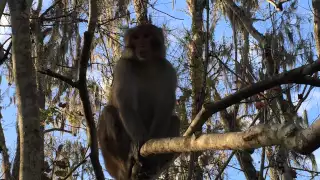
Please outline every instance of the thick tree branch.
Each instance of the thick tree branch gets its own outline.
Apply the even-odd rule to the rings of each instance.
[[[201,110],[197,115],[188,128],[184,134],[184,136],[188,136],[200,129],[206,120],[215,113],[220,111],[234,104],[238,103],[242,100],[269,89],[278,85],[291,83],[306,84],[311,83],[306,76],[312,74],[320,70],[320,59],[311,64],[302,66],[287,72],[274,76],[267,80],[261,81],[241,89],[237,92],[226,97],[219,101],[213,102],[208,103],[204,104]]]
[[[297,84],[304,84],[313,86],[318,87],[320,87],[320,80],[312,77],[306,76],[308,77],[303,77],[299,79],[298,79],[294,82]]]
[[[262,124],[254,126],[243,132],[237,132],[218,134],[217,133],[211,134],[203,134],[198,137],[194,136],[157,139],[152,139],[146,142],[142,147],[140,152],[142,156],[147,156],[153,154],[175,152],[177,153],[210,150],[242,150],[254,148],[258,148],[267,146],[280,145],[299,153],[304,154],[308,154],[317,149],[320,145],[320,141],[318,140],[320,137],[320,120],[317,121],[307,129],[299,129],[293,123],[281,124]]]

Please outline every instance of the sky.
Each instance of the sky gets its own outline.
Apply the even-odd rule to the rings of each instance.
[[[159,25],[165,22],[171,30],[182,28],[190,29],[191,21],[187,13],[187,3],[183,0],[175,0],[174,9],[171,0],[164,0],[162,1],[158,1],[155,8],[159,10],[151,10],[153,20],[156,25]],[[2,110],[1,112],[3,116],[2,123],[6,139],[6,144],[9,149],[10,156],[10,160],[13,160],[13,156],[16,146],[16,134],[15,130],[16,116],[16,108],[14,104],[10,104],[10,97],[13,97],[15,85],[8,86],[8,82],[4,75],[2,75],[0,86],[1,101]],[[310,124],[316,120],[320,113],[320,109],[319,105],[320,99],[320,93],[319,88],[314,88],[309,97],[303,104],[298,113],[301,115],[305,108],[308,112],[309,122]],[[222,42],[224,36],[231,38],[232,36],[230,25],[227,21],[220,21],[215,32],[215,40]],[[240,179],[244,179],[243,173],[236,169],[239,168],[237,160],[233,157],[231,163],[235,168],[228,168],[228,179],[233,180]],[[305,0],[303,1],[299,1],[299,7],[297,12],[301,15],[312,16],[311,7],[311,0]],[[313,32],[313,23],[311,18],[311,23],[309,22],[304,23],[301,29],[303,35],[307,35],[311,32]],[[254,27],[258,29],[262,33],[264,33],[266,29],[271,27],[270,23],[260,22],[254,24]],[[0,27],[0,42],[2,42],[9,37],[7,35],[9,29]],[[259,169],[258,158],[260,159],[260,153],[256,153],[253,157],[255,160],[256,169]],[[317,159],[318,165],[320,168],[320,149],[314,152]],[[44,4],[43,11],[51,4],[51,0],[44,0]],[[4,15],[0,21],[1,25],[8,24],[4,17]],[[166,12],[172,16],[183,20],[177,20],[159,11]],[[4,74],[8,73],[2,68],[0,74]],[[73,137],[66,134],[64,138],[71,138]],[[81,139],[86,139],[85,135],[81,135]],[[303,178],[301,175],[299,179],[310,179],[307,177]],[[169,39],[174,41],[175,37],[169,37]],[[302,174],[302,172],[298,172],[298,174]]]

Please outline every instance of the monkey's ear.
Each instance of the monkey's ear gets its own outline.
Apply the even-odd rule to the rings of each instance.
[[[157,33],[158,33],[160,38],[163,40],[164,40],[164,33],[162,28],[157,27]]]
[[[157,41],[158,45],[162,46],[163,44],[164,46],[164,33],[162,28],[156,27]]]
[[[125,32],[124,37],[124,43],[125,47],[130,47],[131,45],[131,41],[132,35],[134,31],[134,29],[132,28],[130,28]]]

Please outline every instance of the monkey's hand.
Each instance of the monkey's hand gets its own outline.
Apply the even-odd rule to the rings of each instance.
[[[140,161],[141,157],[139,152],[140,152],[141,145],[139,144],[141,143],[136,142],[132,142],[131,145],[131,151],[133,159],[137,162],[135,163],[137,163],[141,165]]]
[[[144,159],[140,154],[140,149],[143,144],[143,143],[136,142],[132,142],[131,145],[131,149],[130,153],[132,164],[131,170],[132,174],[131,175],[131,179],[135,180],[136,179],[138,180],[139,178],[140,171],[144,164]]]

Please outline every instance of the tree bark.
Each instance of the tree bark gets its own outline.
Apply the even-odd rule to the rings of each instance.
[[[7,147],[5,141],[5,137],[3,131],[2,124],[0,121],[0,150],[2,154],[2,171],[4,174],[4,179],[8,180],[12,180],[10,171],[11,165],[11,164],[9,160],[9,156]]]
[[[148,23],[147,8],[148,0],[133,0],[134,7],[136,15],[137,23],[138,24],[143,24]]]
[[[317,51],[318,57],[320,54],[320,0],[312,0],[312,3],[314,15],[314,34],[316,42]]]
[[[19,172],[20,156],[20,138],[19,127],[18,122],[16,124],[17,140],[17,145],[15,155],[14,161],[12,169],[12,177],[16,180],[20,179],[19,178]],[[18,114],[17,116],[17,121],[18,121],[19,117],[18,119]]]
[[[8,2],[11,16],[12,34],[12,41],[13,45],[12,52],[12,57],[14,74],[14,78],[16,85],[16,94],[19,118],[20,144],[20,157],[19,180],[31,180],[29,179],[37,180],[41,180],[41,171],[40,167],[41,163],[41,159],[39,155],[39,149],[41,146],[40,125],[39,116],[39,108],[37,100],[37,92],[36,79],[34,65],[31,55],[30,25],[29,21],[30,15],[30,11],[32,0],[26,1],[12,0]]]
[[[205,84],[203,84],[203,78],[204,68],[203,64],[204,60],[202,55],[203,53],[203,47],[204,43],[203,42],[204,38],[203,34],[203,13],[206,1],[198,0],[188,0],[187,3],[189,11],[191,15],[192,20],[191,35],[192,35],[188,49],[188,55],[190,67],[190,72],[192,91],[192,104],[191,113],[192,119],[194,118],[201,108],[203,102],[202,95],[205,92],[200,92]],[[202,172],[197,162],[198,157],[201,153],[200,152],[190,153],[190,159],[188,171],[188,179],[193,179],[193,174],[195,170],[195,175],[194,179],[202,179]]]
[[[2,16],[3,15],[4,9],[7,3],[7,0],[1,0],[0,3],[0,20]]]

